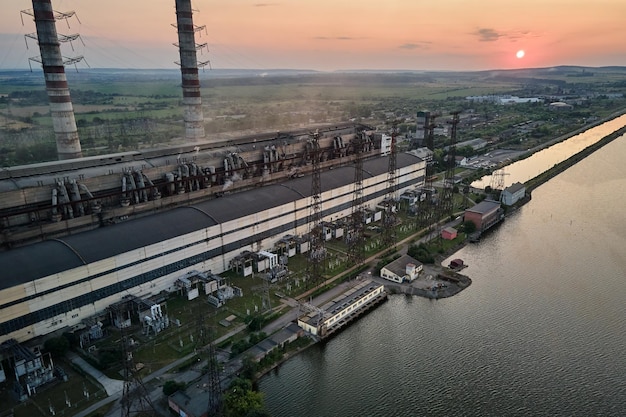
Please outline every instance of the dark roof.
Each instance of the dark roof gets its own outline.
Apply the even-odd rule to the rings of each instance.
[[[405,254],[390,263],[384,267],[386,269],[401,277],[406,275],[406,265],[410,263],[414,264],[417,267],[423,264],[422,263],[408,255]]]
[[[177,391],[169,396],[169,400],[176,404],[180,408],[182,408],[185,412],[190,414],[195,417],[199,417],[206,414],[209,397],[207,391],[191,384],[185,391]]]
[[[522,189],[525,187],[524,184],[520,183],[521,182],[517,182],[506,188],[505,189],[506,192],[513,194]]]
[[[490,200],[484,200],[478,204],[466,210],[467,211],[474,212],[482,214],[488,213],[500,207],[500,203],[496,201]]]
[[[235,193],[185,207],[181,207],[147,216],[48,241],[41,242],[0,252],[0,267],[3,277],[0,281],[0,289],[6,288],[111,257],[146,246],[271,208],[305,197],[309,197],[311,193],[311,180],[309,175],[301,178],[292,179],[280,184],[269,185],[242,192]],[[352,183],[354,179],[354,167],[348,166],[325,171],[321,176],[322,191],[325,191]],[[387,171],[388,163],[387,156],[364,161],[364,177],[379,175]],[[422,159],[408,154],[397,154],[397,168],[405,167]]]

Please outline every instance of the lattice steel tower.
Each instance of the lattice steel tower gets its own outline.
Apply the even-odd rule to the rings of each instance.
[[[418,205],[418,211],[417,215],[418,219],[417,223],[419,227],[424,227],[431,224],[433,219],[437,215],[436,208],[432,203],[434,167],[434,162],[432,159],[426,163],[424,184]],[[430,151],[434,151],[434,130],[436,126],[435,120],[441,114],[437,113],[429,113],[428,122],[425,133],[426,137],[425,139],[427,146]]]
[[[455,111],[450,113],[453,117],[451,122],[451,135],[446,164],[446,171],[443,183],[442,191],[439,202],[439,208],[440,206],[439,214],[437,221],[441,220],[442,217],[452,215],[453,207],[453,195],[452,191],[454,186],[455,156],[458,122],[459,124],[459,117],[460,111]]]
[[[138,416],[145,417],[159,416],[150,398],[149,393],[143,382],[134,362],[133,353],[133,348],[134,344],[133,340],[128,334],[127,330],[124,326],[121,330],[122,356],[124,371],[124,384],[122,397],[120,401],[121,407],[120,409],[122,417]],[[119,308],[113,308],[114,311],[119,312]]]
[[[206,392],[208,393],[207,416],[212,417],[219,417],[223,416],[223,403],[222,390],[219,370],[219,366],[216,353],[215,348],[212,342],[213,331],[205,326],[204,317],[200,311],[195,311],[196,319],[196,350],[199,355],[203,353],[207,358],[207,375]]]
[[[397,149],[396,138],[398,133],[397,124],[395,120],[392,126],[389,156],[388,163],[387,190],[383,205],[385,209],[383,216],[383,229],[382,233],[383,243],[387,248],[392,247],[396,242],[396,237],[395,226],[396,222],[397,186]]]
[[[320,134],[316,131],[315,133],[311,133],[307,146],[309,146],[312,166],[311,204],[309,220],[310,233],[309,231],[310,244],[309,261],[307,265],[307,269],[308,279],[312,281],[314,285],[319,284],[322,280],[325,259],[326,255],[325,244],[325,240],[323,235],[322,212],[322,208],[321,169],[320,165],[322,152],[319,143],[319,138]]]
[[[354,175],[354,188],[350,221],[350,231],[347,236],[348,252],[349,261],[354,265],[360,265],[364,260],[364,218],[363,171],[363,155],[365,150],[366,134],[363,130],[358,130],[352,142],[353,148],[355,172]]]

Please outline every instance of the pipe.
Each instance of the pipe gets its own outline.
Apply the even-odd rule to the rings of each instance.
[[[74,206],[74,211],[78,213],[78,217],[84,216],[85,212],[82,203],[80,203],[81,198],[79,189],[75,179],[70,180],[71,189],[70,198],[71,196],[71,201],[75,203]]]
[[[59,202],[63,207],[63,212],[65,216],[63,217],[71,219],[74,218],[73,211],[71,206],[70,201],[67,190],[64,183],[58,181],[57,185],[60,192]]]

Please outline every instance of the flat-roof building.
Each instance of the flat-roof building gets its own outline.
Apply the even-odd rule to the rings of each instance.
[[[190,270],[209,271],[218,274],[230,268],[232,259],[245,250],[271,249],[285,235],[301,236],[309,231],[308,217],[311,201],[311,177],[301,177],[249,190],[92,230],[0,252],[0,268],[3,278],[0,282],[0,342],[12,338],[22,341],[80,323],[84,319],[103,311],[110,305],[121,300],[124,295],[147,297],[163,291],[176,291],[175,281]],[[341,167],[321,173],[323,214],[325,221],[350,216],[354,190],[352,167]],[[363,197],[367,207],[374,208],[386,195],[388,184],[387,177],[388,157],[380,157],[364,161]],[[397,154],[397,181],[399,194],[410,188],[423,185],[426,162],[410,154]]]

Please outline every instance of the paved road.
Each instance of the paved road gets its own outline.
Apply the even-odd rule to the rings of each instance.
[[[76,414],[75,417],[85,417],[104,406],[113,402],[117,402],[107,414],[111,416],[120,415],[120,405],[118,401],[121,397],[123,393],[123,381],[119,381],[113,380],[107,377],[76,355],[79,360],[78,362],[72,361],[102,384],[107,391],[108,397],[103,399],[84,410]],[[164,376],[184,363],[194,356],[195,352],[190,354],[167,365],[146,376],[142,380],[150,392],[150,398],[154,405],[162,395],[161,380],[174,379],[172,378],[164,378]],[[182,382],[189,382],[194,380],[201,376],[200,364],[184,372],[176,373],[176,380]],[[230,337],[245,329],[245,325],[237,328],[216,340],[214,344],[218,344]],[[106,387],[110,386],[112,393]],[[122,387],[118,389],[116,383]]]

